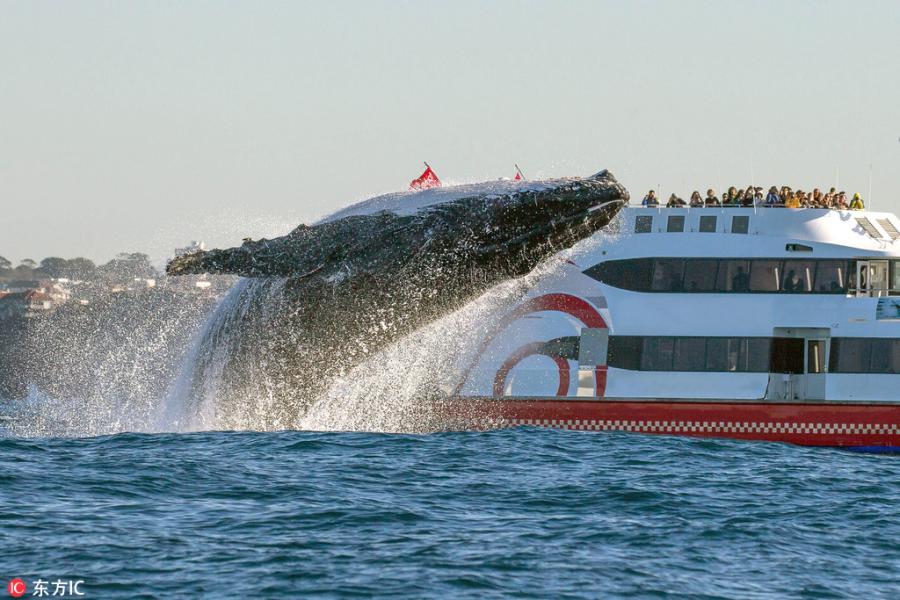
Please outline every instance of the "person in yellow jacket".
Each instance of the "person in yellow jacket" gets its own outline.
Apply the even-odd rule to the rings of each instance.
[[[863,201],[859,193],[855,193],[850,203],[849,208],[851,210],[865,210],[865,206]]]
[[[785,202],[785,208],[800,208],[800,201],[796,193],[792,192],[787,196]]]

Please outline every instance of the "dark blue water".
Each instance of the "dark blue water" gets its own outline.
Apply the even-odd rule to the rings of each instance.
[[[453,433],[422,436],[324,433],[204,433],[185,435],[122,435],[89,439],[0,440],[0,576],[27,580],[81,579],[90,598],[181,597],[473,597],[593,598],[597,597],[846,598],[898,597],[900,585],[900,458],[768,444],[541,430],[514,430],[483,433]]]

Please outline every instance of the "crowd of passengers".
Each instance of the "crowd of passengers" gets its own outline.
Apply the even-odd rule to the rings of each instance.
[[[856,193],[848,203],[846,191],[837,192],[834,187],[824,193],[817,187],[810,193],[784,186],[779,189],[773,185],[765,195],[762,187],[749,186],[745,189],[738,189],[732,186],[725,192],[720,200],[714,189],[708,189],[705,198],[697,191],[692,192],[689,203],[673,193],[666,204],[668,208],[689,206],[694,208],[701,207],[754,207],[819,208],[841,210],[864,210],[865,206],[860,194]],[[661,204],[655,191],[651,189],[643,199],[642,206],[657,207]]]

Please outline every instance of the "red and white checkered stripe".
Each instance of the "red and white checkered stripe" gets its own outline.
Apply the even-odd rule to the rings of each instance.
[[[531,426],[583,430],[609,430],[654,433],[720,433],[832,435],[895,435],[900,433],[900,427],[896,424],[784,422],[746,422],[700,421],[601,420],[589,419],[514,419],[508,421],[509,426]]]

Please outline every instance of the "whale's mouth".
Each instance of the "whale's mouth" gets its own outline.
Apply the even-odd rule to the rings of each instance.
[[[605,227],[614,216],[626,203],[626,199],[618,198],[611,200],[606,200],[559,215],[518,235],[497,243],[485,245],[478,249],[478,254],[485,255],[496,253],[502,249],[508,252],[537,246],[552,247],[560,250],[576,243],[590,236]]]

